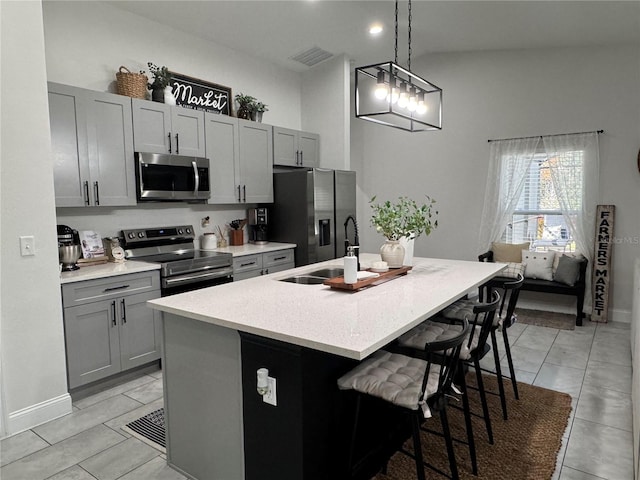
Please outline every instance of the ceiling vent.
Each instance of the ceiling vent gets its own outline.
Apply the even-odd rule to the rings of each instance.
[[[333,54],[315,46],[307,50],[301,52],[291,57],[289,57],[291,60],[299,62],[309,67],[311,67],[327,59],[331,58]]]

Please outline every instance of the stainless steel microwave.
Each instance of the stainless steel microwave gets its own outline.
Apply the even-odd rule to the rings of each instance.
[[[143,153],[136,153],[136,184],[138,201],[203,201],[210,198],[210,172],[209,159],[205,158],[176,155]]]

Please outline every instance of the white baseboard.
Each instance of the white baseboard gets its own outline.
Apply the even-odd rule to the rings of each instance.
[[[534,310],[547,311],[576,315],[576,309],[575,302],[572,304],[563,304],[540,301],[536,299],[528,298],[524,298],[522,294],[518,300],[517,308],[521,308]],[[609,313],[609,322],[631,323],[631,310],[612,309]]]
[[[70,394],[66,393],[62,395],[8,414],[7,416],[6,435],[13,435],[42,424],[59,417],[63,416],[72,412],[72,400]]]

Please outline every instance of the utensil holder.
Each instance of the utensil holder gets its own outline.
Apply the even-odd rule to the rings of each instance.
[[[230,230],[230,245],[235,246],[243,245],[244,241],[243,236],[243,230],[241,229],[232,230],[234,229]]]

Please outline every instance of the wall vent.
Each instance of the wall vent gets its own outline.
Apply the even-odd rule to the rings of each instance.
[[[291,60],[299,62],[309,67],[313,66],[327,59],[331,58],[333,54],[315,46],[307,50],[301,52],[291,57],[289,57]]]

